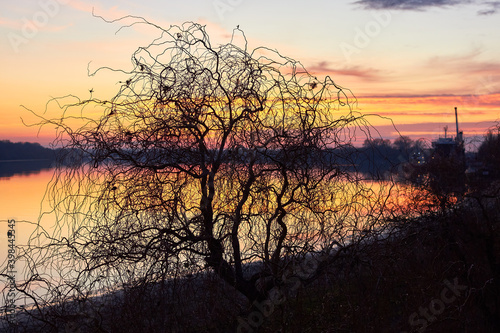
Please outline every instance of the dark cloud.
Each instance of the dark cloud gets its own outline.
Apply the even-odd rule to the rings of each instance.
[[[491,15],[497,13],[500,9],[500,1],[494,1],[490,2],[485,2],[484,4],[489,7],[486,9],[478,11],[478,14],[483,15]]]
[[[498,13],[500,10],[500,1],[465,0],[358,0],[353,3],[360,5],[366,9],[374,9],[379,10],[383,9],[388,10],[424,10],[433,7],[447,7],[468,4],[476,4],[482,7],[478,12],[479,15],[490,15]]]
[[[467,4],[473,2],[470,0],[359,0],[354,3],[361,5],[367,9],[389,9],[412,10],[418,10],[425,9],[431,7],[437,7],[452,6],[462,4]]]

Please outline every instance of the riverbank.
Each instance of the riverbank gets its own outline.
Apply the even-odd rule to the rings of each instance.
[[[497,193],[484,191],[478,196],[470,195],[461,206],[442,212],[430,213],[415,219],[402,218],[392,221],[383,232],[353,246],[324,255],[311,256],[315,260],[296,264],[300,269],[291,271],[284,284],[276,285],[274,296],[251,304],[240,294],[211,273],[173,279],[165,283],[129,286],[116,293],[53,306],[40,313],[30,313],[39,319],[22,316],[25,323],[30,323],[24,331],[55,332],[260,332],[268,333],[285,332],[491,332],[500,329],[500,233],[500,201]]]
[[[449,210],[446,214],[437,213],[409,221],[402,220],[395,222],[394,235],[378,242],[367,243],[329,268],[321,278],[302,289],[296,298],[286,303],[264,326],[259,332],[275,332],[282,327],[282,332],[494,332],[500,331],[500,236],[498,232],[500,225],[500,203],[497,197],[468,197],[466,205]]]

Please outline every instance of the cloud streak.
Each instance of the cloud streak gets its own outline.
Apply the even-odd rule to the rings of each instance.
[[[354,3],[361,5],[367,9],[389,9],[412,10],[419,10],[431,7],[439,7],[452,6],[471,3],[471,0],[359,0]]]
[[[497,13],[500,9],[500,1],[493,1],[489,2],[485,2],[485,4],[490,8],[478,11],[478,14],[483,15],[491,15]]]
[[[364,68],[357,66],[346,67],[332,68],[330,63],[326,61],[322,61],[307,67],[308,71],[315,74],[320,75],[333,75],[352,76],[362,78],[368,80],[373,80],[378,78],[380,71],[376,69],[370,68]]]
[[[373,9],[378,10],[382,9],[387,10],[423,10],[434,7],[449,7],[470,4],[474,4],[487,7],[478,11],[478,15],[489,15],[496,14],[500,9],[500,1],[486,1],[464,0],[359,0],[353,3],[360,5],[365,9]]]
[[[426,122],[407,124],[398,124],[396,127],[399,133],[397,133],[392,125],[380,125],[376,127],[382,135],[389,138],[393,137],[399,134],[403,135],[407,135],[415,139],[423,136],[432,139],[444,133],[443,129],[444,125],[449,125],[449,128],[453,128],[454,122],[452,116],[448,122]],[[490,129],[497,123],[494,121],[480,121],[476,122],[472,121],[465,121],[463,122],[459,122],[460,130],[464,132],[464,134],[469,136],[476,135],[484,135],[488,129]]]

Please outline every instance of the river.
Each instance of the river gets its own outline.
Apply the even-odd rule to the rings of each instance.
[[[6,266],[8,262],[8,255],[9,245],[15,244],[16,247],[26,245],[35,228],[41,212],[47,210],[47,206],[42,205],[43,199],[46,192],[47,186],[53,176],[54,170],[50,168],[50,163],[43,161],[10,161],[6,162],[2,161],[0,164],[0,271],[6,275]],[[18,281],[21,277],[21,273],[24,267],[24,263],[18,259],[15,265],[14,277]],[[41,220],[45,226],[50,227],[53,223],[49,216]],[[0,290],[3,290],[6,285],[6,281],[5,277],[0,277]],[[4,306],[4,299],[0,298],[0,306]],[[14,233],[10,232],[13,227]]]
[[[36,228],[38,221],[49,234],[55,223],[55,216],[48,214],[40,215],[50,210],[47,200],[44,200],[48,185],[54,175],[54,169],[48,168],[47,164],[37,164],[32,161],[18,162],[1,162],[3,170],[8,170],[0,175],[0,271],[5,275],[8,256],[9,242],[8,233],[10,228],[8,221],[15,221],[15,245],[21,247],[27,244]],[[380,193],[391,190],[398,194],[391,196],[392,200],[398,201],[403,199],[400,189],[395,190],[393,185],[384,182],[369,182],[373,193]],[[22,280],[22,272],[26,264],[19,259],[16,263],[16,280]],[[5,276],[0,278],[0,290],[4,290],[7,284]],[[5,300],[0,297],[0,307],[4,305]]]

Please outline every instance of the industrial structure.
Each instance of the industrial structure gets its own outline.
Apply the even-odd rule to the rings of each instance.
[[[432,142],[432,151],[430,159],[426,167],[429,177],[430,185],[434,192],[443,194],[450,193],[462,194],[465,190],[465,179],[466,163],[464,143],[463,132],[459,131],[458,118],[458,112],[455,106],[456,138],[447,136],[447,127],[445,127],[445,135]]]
[[[435,141],[432,142],[433,152],[433,156],[438,155],[443,158],[457,157],[463,160],[465,164],[465,153],[463,136],[463,132],[459,131],[458,118],[458,114],[457,107],[455,107],[456,138],[447,137],[447,132],[448,126],[445,127],[445,136],[439,138]]]

